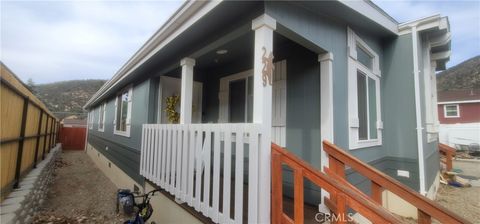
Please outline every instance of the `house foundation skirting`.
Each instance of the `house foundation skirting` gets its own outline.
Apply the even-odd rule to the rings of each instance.
[[[144,185],[137,182],[129,176],[114,163],[106,157],[98,150],[87,142],[86,152],[95,164],[114,184],[118,188],[133,190],[135,186],[139,188],[141,192],[147,192],[155,188],[157,188],[148,182],[144,182]],[[203,223],[196,218],[179,205],[162,194],[155,194],[150,201],[154,211],[152,217],[148,220],[158,223]]]
[[[19,188],[13,190],[1,204],[0,210],[1,214],[0,218],[1,222],[6,224],[23,223],[31,223],[35,214],[36,214],[38,208],[44,203],[49,185],[53,180],[54,162],[61,152],[61,144],[57,144],[46,157],[43,161],[39,163],[35,169],[34,169],[23,178],[19,184]]]

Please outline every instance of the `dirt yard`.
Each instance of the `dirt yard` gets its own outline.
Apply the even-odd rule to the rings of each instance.
[[[54,172],[55,178],[54,182],[50,187],[46,200],[41,210],[34,219],[34,223],[62,224],[87,223],[124,223],[124,217],[116,214],[116,203],[115,199],[116,187],[95,165],[83,151],[64,151],[56,162],[56,167]]]
[[[477,184],[473,184],[474,182],[478,182],[480,178],[480,162],[470,162],[460,161],[454,160],[453,166],[454,170],[459,170],[460,176],[468,179],[473,180],[472,187],[462,188],[452,187],[454,186],[441,185],[437,194],[436,201],[445,207],[465,218],[473,223],[480,223],[480,186]]]

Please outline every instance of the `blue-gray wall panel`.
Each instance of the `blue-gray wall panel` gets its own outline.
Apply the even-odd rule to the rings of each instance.
[[[332,52],[334,56],[333,67],[334,128],[335,144],[344,149],[348,149],[348,101],[347,88],[348,84],[347,69],[347,24],[339,20],[334,20],[330,18],[321,16],[298,5],[286,2],[266,2],[266,13],[276,19],[278,23],[312,43],[328,52]],[[373,147],[349,151],[354,155],[365,161],[372,161],[386,156],[386,150],[382,147]],[[371,35],[361,32],[357,32],[382,58],[382,42]],[[318,167],[320,164],[312,164]],[[319,71],[317,71],[317,76],[319,75]],[[317,115],[319,117],[319,110]]]

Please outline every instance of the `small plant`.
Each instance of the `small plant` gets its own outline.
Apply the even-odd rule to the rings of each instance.
[[[175,124],[179,123],[180,115],[176,110],[177,105],[180,100],[180,96],[176,95],[173,95],[169,97],[166,97],[166,107],[165,111],[167,114],[167,118],[170,124]]]

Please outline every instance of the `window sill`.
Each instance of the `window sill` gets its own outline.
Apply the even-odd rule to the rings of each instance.
[[[125,131],[116,131],[115,129],[114,134],[115,135],[117,135],[125,137],[130,137],[130,133]]]
[[[99,132],[104,132],[104,129],[98,129]]]
[[[382,144],[381,140],[377,139],[373,140],[364,140],[355,142],[351,145],[349,146],[350,150],[354,150],[359,149],[372,147],[377,146],[381,146]]]

